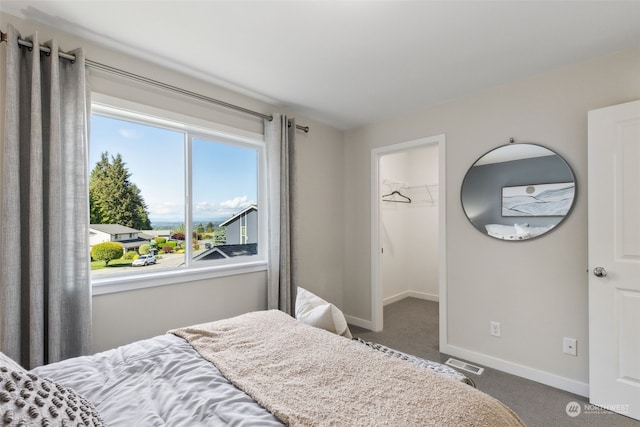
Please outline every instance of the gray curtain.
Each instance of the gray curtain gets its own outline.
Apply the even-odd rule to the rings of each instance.
[[[88,148],[87,125],[89,104],[85,80],[84,53],[80,50],[71,53],[77,57],[74,63],[58,57],[58,47],[55,41],[48,43],[52,54],[40,53],[38,35],[32,36],[33,49],[18,47],[18,33],[10,26],[6,50],[6,73],[5,126],[2,142],[2,164],[0,172],[0,207],[2,214],[0,225],[0,350],[28,368],[87,353],[91,350],[91,287],[89,274],[88,213]]]
[[[269,216],[269,246],[268,255],[269,259],[267,301],[268,308],[281,310],[293,316],[295,312],[296,284],[294,276],[296,269],[291,256],[294,252],[292,235],[295,203],[294,179],[295,173],[295,121],[280,114],[274,114],[272,121],[265,120],[265,138],[267,149],[268,210]]]

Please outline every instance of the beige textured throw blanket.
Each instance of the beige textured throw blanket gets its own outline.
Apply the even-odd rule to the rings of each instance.
[[[234,385],[243,390],[288,426],[463,426],[512,427],[525,425],[512,411],[494,398],[471,387],[406,361],[391,357],[354,341],[302,323],[279,311],[272,310],[245,314],[237,317],[175,330],[169,332],[184,338],[206,359],[212,362]]]

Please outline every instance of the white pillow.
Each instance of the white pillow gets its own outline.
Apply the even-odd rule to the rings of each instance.
[[[26,370],[20,365],[4,353],[0,352],[0,367],[4,366],[14,371],[20,372],[26,372]]]
[[[295,312],[296,319],[306,324],[326,330],[348,338],[352,338],[349,328],[342,312],[335,306],[303,288],[298,287],[297,292]]]
[[[554,225],[545,226],[533,227],[525,226],[527,227],[522,227],[517,224],[515,226],[516,230],[518,233],[523,232],[527,232],[531,237],[535,237],[545,233],[554,227]]]
[[[485,227],[489,235],[490,234],[497,237],[501,237],[515,234],[515,227],[511,225],[495,224],[486,224]]]
[[[2,387],[0,394],[0,414],[4,414],[1,420],[3,426],[8,425],[41,426],[39,425],[58,426],[82,425],[89,427],[103,427],[103,422],[93,403],[69,388],[25,370],[14,361],[0,351],[0,383]]]
[[[485,228],[490,236],[505,240],[523,240],[528,239],[531,237],[528,231],[528,225],[518,225],[486,224]]]

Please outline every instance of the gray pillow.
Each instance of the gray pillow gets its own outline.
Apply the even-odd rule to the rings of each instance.
[[[0,425],[5,426],[81,426],[94,427],[103,426],[102,420],[95,407],[92,403],[72,390],[57,383],[24,370],[11,359],[0,352]]]

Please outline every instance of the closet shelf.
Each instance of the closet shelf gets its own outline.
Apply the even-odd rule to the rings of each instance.
[[[417,201],[434,204],[437,202],[438,197],[439,185],[437,184],[420,184],[416,185],[409,185],[404,187],[411,196]]]
[[[404,182],[388,179],[384,179],[383,184],[387,185],[391,190],[389,194],[385,194],[381,197],[383,201],[394,202],[412,203],[413,202],[423,202],[435,204],[437,201],[437,194],[439,190],[439,184],[427,184],[409,185]],[[392,198],[388,196],[399,196],[400,198],[396,197]],[[407,194],[401,192],[405,189]]]

